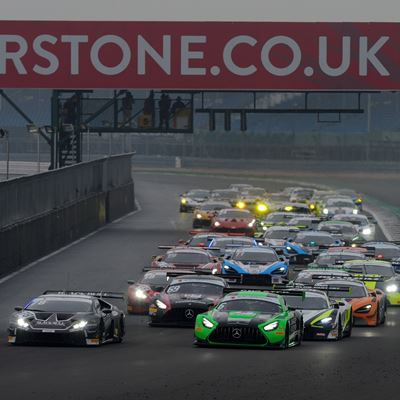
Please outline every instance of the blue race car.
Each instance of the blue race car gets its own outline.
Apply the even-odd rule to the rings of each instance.
[[[238,236],[234,237],[230,236],[226,236],[224,237],[217,237],[212,240],[207,247],[210,253],[215,257],[225,257],[232,254],[236,249],[244,247],[259,247],[258,242],[253,238],[242,236]]]
[[[235,250],[232,254],[227,256],[222,262],[221,271],[222,275],[236,274],[243,275],[247,274],[256,275],[268,275],[277,276],[281,278],[287,278],[288,274],[288,265],[285,257],[279,257],[274,249],[266,247],[243,247]]]

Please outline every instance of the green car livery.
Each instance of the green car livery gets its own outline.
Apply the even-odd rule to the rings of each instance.
[[[240,290],[228,294],[221,299],[215,307],[206,313],[200,314],[196,317],[195,332],[195,344],[199,346],[205,345],[214,346],[238,346],[268,348],[287,348],[300,344],[303,336],[303,322],[301,313],[288,308],[283,297],[274,293],[258,290]]]

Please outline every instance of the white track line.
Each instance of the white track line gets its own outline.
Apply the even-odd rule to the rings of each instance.
[[[136,210],[133,211],[126,215],[125,215],[118,219],[113,221],[109,224],[107,224],[101,227],[87,235],[45,256],[35,261],[4,277],[0,279],[0,285],[4,283],[18,275],[30,269],[40,263],[68,249],[76,245],[89,238],[113,224],[120,222],[125,219],[135,214],[140,212],[142,209],[138,201],[135,199]]]

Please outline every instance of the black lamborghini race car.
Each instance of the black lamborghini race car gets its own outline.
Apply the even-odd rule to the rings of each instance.
[[[16,307],[10,318],[8,332],[8,343],[13,344],[33,344],[78,345],[98,346],[110,342],[121,342],[125,332],[124,326],[124,313],[115,306],[104,300],[106,298],[123,299],[123,295],[119,293],[64,291],[47,291],[42,295],[31,300],[23,307]]]

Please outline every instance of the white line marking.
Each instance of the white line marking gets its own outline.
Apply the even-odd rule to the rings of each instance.
[[[125,215],[118,219],[113,221],[109,224],[103,226],[83,237],[41,258],[4,277],[0,279],[0,285],[4,283],[18,275],[30,269],[36,265],[64,251],[76,245],[98,233],[105,229],[112,224],[118,223],[124,219],[129,217],[135,214],[140,212],[142,209],[139,202],[135,199],[136,210],[133,211],[126,215]]]

